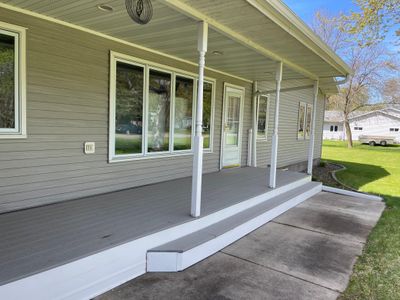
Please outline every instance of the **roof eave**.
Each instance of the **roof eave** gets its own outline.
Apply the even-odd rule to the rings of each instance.
[[[281,1],[273,0],[245,0],[250,4],[276,23],[278,25],[287,32],[333,67],[343,76],[354,73],[353,71],[336,53],[313,32],[292,10]]]

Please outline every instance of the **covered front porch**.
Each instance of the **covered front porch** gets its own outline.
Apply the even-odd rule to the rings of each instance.
[[[284,204],[287,211],[290,199],[278,199],[277,197],[295,189],[305,186],[311,181],[310,176],[303,173],[277,170],[277,186],[274,190],[267,186],[269,170],[264,168],[245,167],[225,170],[203,175],[202,209],[200,218],[194,219],[190,215],[191,181],[190,177],[60,203],[13,212],[0,215],[0,229],[2,240],[0,247],[0,290],[2,295],[14,295],[27,296],[31,293],[42,295],[42,299],[69,294],[71,298],[92,296],[146,272],[146,254],[148,250],[180,238],[234,216],[260,204],[270,202],[271,206],[264,208],[266,214]],[[311,195],[306,195],[289,204],[289,208],[303,201]],[[314,186],[312,193],[320,191],[319,185],[316,191]],[[313,188],[305,188],[306,193]],[[267,222],[269,218],[263,219],[263,223]],[[279,208],[273,215],[279,214]]]

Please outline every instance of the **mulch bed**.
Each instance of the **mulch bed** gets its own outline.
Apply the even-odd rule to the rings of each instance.
[[[342,167],[338,165],[334,164],[326,163],[321,163],[321,164],[313,168],[313,180],[321,182],[325,185],[338,188],[344,189],[348,189],[348,188],[339,183],[333,178],[332,173],[334,171],[342,169]]]

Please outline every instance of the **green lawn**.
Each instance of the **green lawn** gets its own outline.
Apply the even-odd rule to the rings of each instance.
[[[362,191],[382,195],[385,200],[387,207],[377,225],[370,235],[362,256],[358,259],[349,285],[341,299],[400,299],[400,146],[373,147],[356,143],[354,149],[348,149],[345,143],[341,142],[324,141],[322,154],[323,160],[336,162],[346,166],[347,170],[336,172],[338,179],[347,185]]]

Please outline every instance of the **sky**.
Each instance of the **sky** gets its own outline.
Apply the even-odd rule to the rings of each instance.
[[[336,16],[342,13],[348,14],[351,11],[359,11],[358,7],[354,4],[353,0],[283,0],[285,4],[307,24],[311,27],[313,21],[314,15],[316,11],[321,10],[325,12],[331,16]],[[391,51],[395,53],[400,50],[395,45],[395,32],[394,27],[388,34],[384,42],[385,47]],[[377,95],[373,95],[370,100],[372,102],[377,102],[381,99]],[[397,77],[396,73],[387,76],[392,76]]]
[[[309,25],[311,25],[313,19],[314,13],[318,10],[322,10],[326,12],[330,15],[337,15],[341,12],[346,13],[352,10],[357,11],[357,6],[350,0],[288,0],[284,0],[285,4],[290,8],[301,18]]]
[[[354,4],[355,0],[283,0],[284,3],[305,22],[305,23],[311,27],[314,15],[316,11],[321,10],[325,12],[330,16],[336,16],[342,13],[348,14],[351,11],[359,11],[359,9],[355,3]],[[387,35],[385,42],[386,47],[390,50],[394,52],[398,52],[400,48],[395,46],[395,28],[392,28]]]

